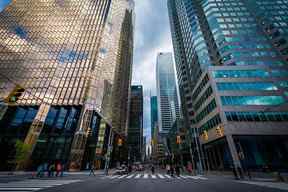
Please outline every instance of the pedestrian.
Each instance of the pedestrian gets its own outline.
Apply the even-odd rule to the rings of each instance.
[[[155,168],[153,164],[152,163],[151,170],[152,174],[156,173],[155,172]]]
[[[60,171],[61,173],[62,168],[61,164],[58,162],[56,165],[56,177],[60,176]]]
[[[180,166],[178,165],[176,165],[175,170],[177,177],[181,176],[180,175]]]
[[[231,168],[234,175],[234,178],[237,180],[239,180],[239,178],[236,170],[234,165],[233,165],[229,168]]]
[[[174,168],[172,164],[170,167],[170,173],[173,178],[174,176]]]
[[[55,164],[53,163],[51,163],[49,167],[49,171],[48,176],[51,177],[52,176],[53,178],[55,169]]]
[[[171,168],[169,164],[166,165],[166,169],[168,176],[170,174],[170,170]]]
[[[62,167],[61,171],[61,175],[59,176],[63,177],[64,175],[65,164],[63,162],[61,169]]]
[[[95,175],[94,171],[94,167],[93,163],[90,163],[90,170],[89,175],[90,177],[92,173],[94,177]]]
[[[37,167],[37,171],[36,176],[37,177],[41,178],[42,176],[43,169],[43,165],[41,164]]]

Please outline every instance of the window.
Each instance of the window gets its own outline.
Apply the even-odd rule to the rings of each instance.
[[[281,96],[222,96],[221,99],[222,103],[224,106],[227,105],[241,106],[250,105],[279,105],[285,103],[285,99]]]

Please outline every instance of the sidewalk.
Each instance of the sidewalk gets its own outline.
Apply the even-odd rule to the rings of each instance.
[[[7,172],[8,171],[4,172],[0,172],[0,178],[3,177],[7,177],[24,176],[33,176],[31,175],[35,174],[35,170],[34,172],[32,171],[13,171]],[[83,171],[78,171],[74,172],[66,171],[64,172],[64,176],[81,175],[89,175],[90,170],[85,170]],[[94,170],[95,175],[102,175],[104,174],[104,170]],[[111,172],[111,170],[108,171]]]
[[[251,172],[251,179],[249,179],[247,175],[244,175],[244,179],[241,180],[253,181],[270,182],[277,182],[278,180],[277,175],[274,173],[269,173],[255,172]],[[235,178],[232,172],[226,171],[221,172],[219,171],[208,171],[210,172],[206,172],[205,175],[210,176],[219,176],[230,179],[235,179]]]

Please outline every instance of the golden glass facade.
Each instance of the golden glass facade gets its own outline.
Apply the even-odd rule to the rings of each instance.
[[[117,59],[120,53],[126,51],[119,48],[123,20],[127,9],[132,10],[133,1],[119,0],[24,0],[20,1],[12,0],[11,4],[0,14],[0,101],[8,98],[16,87],[23,88],[23,92],[15,102],[9,104],[4,107],[0,106],[1,117],[10,105],[23,106],[40,106],[36,115],[23,142],[35,145],[44,125],[51,106],[81,106],[81,112],[78,124],[71,148],[70,161],[78,169],[83,158],[92,111],[96,111],[107,124],[111,125],[113,100],[118,98],[112,96],[119,84],[115,84],[117,73],[124,73],[115,69],[120,65]],[[131,72],[125,72],[129,78],[131,78]],[[131,69],[132,62],[127,63]],[[129,53],[132,59],[132,48]]]

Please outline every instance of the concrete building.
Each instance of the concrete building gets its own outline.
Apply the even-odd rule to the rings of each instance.
[[[130,108],[129,110],[130,112],[129,118],[128,133],[128,160],[131,162],[142,162],[143,152],[143,140],[143,87],[140,85],[131,85]]]
[[[287,70],[288,46],[287,39],[288,27],[285,12],[287,5],[287,1],[262,0],[248,1],[244,0],[238,1],[233,0],[213,1],[168,0],[168,7],[175,55],[177,74],[184,116],[190,127],[195,137],[199,136],[199,140],[195,141],[194,145],[206,169],[217,170],[229,169],[233,165],[238,168],[260,169],[264,167],[277,168],[287,168],[287,151],[288,133],[287,129],[288,123]],[[199,143],[203,151],[199,150]],[[201,164],[197,160],[198,168]]]
[[[179,106],[177,90],[176,81],[173,58],[172,53],[159,53],[157,57],[156,70],[157,91],[158,113],[158,119],[159,133],[163,135],[168,134],[173,125],[174,121],[180,116],[179,111]]]
[[[108,145],[114,140],[110,137],[118,134],[120,128],[113,128],[111,114],[113,103],[113,95],[118,84],[113,82],[120,73],[124,73],[129,79],[125,81],[126,87],[130,84],[129,80],[131,72],[130,68],[132,64],[128,57],[132,57],[131,37],[129,37],[129,53],[125,54],[126,47],[118,46],[126,39],[124,35],[132,35],[129,17],[132,10],[130,1],[113,1],[109,0],[97,1],[86,0],[76,1],[56,1],[52,0],[44,1],[25,0],[20,2],[13,1],[0,15],[0,98],[4,101],[1,106],[0,124],[2,128],[0,141],[1,149],[6,149],[1,159],[1,169],[15,169],[15,163],[9,164],[16,156],[14,148],[16,142],[22,142],[24,146],[28,145],[31,150],[27,151],[25,162],[16,162],[16,169],[30,169],[44,162],[61,162],[67,164],[70,169],[78,170],[85,167],[89,163],[94,162],[97,167],[103,166],[104,156],[108,152]],[[124,61],[116,58],[123,56],[128,58]],[[125,68],[125,70],[114,70],[117,68]],[[123,103],[128,101],[123,97]]]

